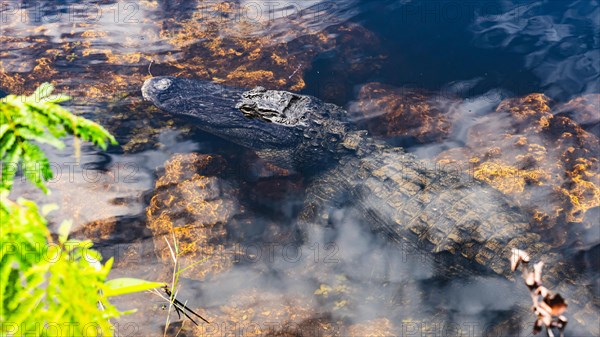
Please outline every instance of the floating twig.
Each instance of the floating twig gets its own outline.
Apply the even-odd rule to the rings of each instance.
[[[295,71],[287,78],[290,79],[301,69],[302,65],[303,64],[299,64],[297,68],[296,67]]]
[[[151,66],[153,65],[154,61],[155,60],[151,60],[149,65],[148,68],[148,72],[151,77],[154,77],[152,73],[151,72]]]

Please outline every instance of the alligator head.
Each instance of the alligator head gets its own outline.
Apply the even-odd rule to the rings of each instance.
[[[264,87],[256,87],[255,89],[242,93],[242,99],[236,104],[236,108],[240,110],[245,116],[252,118],[258,118],[266,121],[288,126],[294,126],[307,127],[306,121],[308,117],[308,106],[309,100],[307,97],[283,91],[266,90]]]
[[[286,168],[298,170],[320,166],[337,155],[340,149],[340,144],[346,133],[346,123],[341,119],[330,118],[332,114],[340,114],[345,116],[345,112],[336,106],[324,103],[313,97],[300,95],[283,91],[267,90],[261,86],[249,91],[204,81],[170,77],[155,77],[145,81],[142,90],[144,98],[151,101],[162,110],[175,115],[191,117],[200,129],[238,144],[255,150],[258,155],[267,160]]]

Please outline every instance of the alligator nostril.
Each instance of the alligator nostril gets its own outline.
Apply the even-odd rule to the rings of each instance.
[[[164,79],[166,78],[158,80],[154,84],[154,88],[158,90],[163,90],[168,89],[172,82],[170,79]]]

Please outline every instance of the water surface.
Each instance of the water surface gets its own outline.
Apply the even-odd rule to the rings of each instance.
[[[245,87],[262,86],[305,93],[347,107],[359,122],[387,113],[387,107],[413,103],[408,97],[424,96],[429,110],[433,104],[447,120],[452,132],[426,139],[414,134],[387,135],[387,140],[431,162],[444,159],[469,161],[463,152],[478,154],[486,146],[500,148],[503,167],[518,167],[520,175],[508,185],[524,181],[522,191],[510,189],[505,181],[489,179],[493,186],[512,197],[546,233],[548,244],[578,263],[581,271],[569,289],[571,295],[585,294],[572,299],[575,313],[567,330],[572,337],[598,333],[599,249],[597,152],[600,82],[600,7],[596,1],[520,1],[350,0],[316,1],[235,1],[72,1],[2,2],[0,89],[7,93],[27,93],[46,80],[74,98],[69,107],[77,113],[104,124],[120,142],[105,153],[71,141],[63,152],[48,150],[56,172],[51,196],[41,196],[27,183],[16,183],[14,193],[61,205],[61,213],[52,215],[52,226],[67,218],[75,220],[74,235],[92,239],[105,257],[115,256],[114,276],[132,276],[168,282],[171,262],[160,253],[164,240],[152,227],[172,221],[198,221],[200,249],[187,257],[186,263],[197,263],[194,275],[184,275],[180,295],[213,323],[195,328],[187,320],[182,335],[300,335],[529,336],[534,320],[527,291],[521,281],[487,274],[449,276],[442,257],[435,258],[386,241],[355,220],[352,208],[336,211],[341,230],[332,234],[315,228],[308,243],[301,246],[287,237],[304,198],[305,178],[264,165],[246,150],[198,130],[190,122],[171,118],[141,99],[140,87],[146,78],[162,75],[185,76]],[[572,147],[584,167],[577,172],[563,155],[558,137],[513,127],[511,137],[526,136],[528,142],[543,147],[544,155],[533,169],[512,163],[521,154],[498,133],[514,123],[507,114],[494,113],[503,100],[541,92],[549,98],[550,114],[571,119],[579,140]],[[141,295],[115,300],[121,309],[137,307],[139,311],[116,322],[122,336],[162,335],[167,314],[157,296]],[[221,155],[224,169],[211,178],[184,178],[185,183],[155,189],[159,178],[170,173],[164,164],[176,154]],[[155,205],[160,192],[190,198],[191,207],[159,223],[158,216],[167,211]],[[472,128],[482,128],[498,138],[473,140]],[[472,171],[485,181],[487,170]],[[181,323],[168,332],[176,335]]]

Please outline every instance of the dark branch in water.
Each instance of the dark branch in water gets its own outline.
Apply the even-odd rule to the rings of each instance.
[[[194,324],[198,326],[198,324],[193,318],[188,315],[185,311],[186,310],[190,312],[194,315],[202,320],[208,324],[210,324],[210,322],[189,308],[181,302],[175,298],[167,285],[166,284],[163,288],[163,289],[173,304],[177,313],[179,318],[181,318],[181,314],[185,315],[187,318],[191,320]]]

